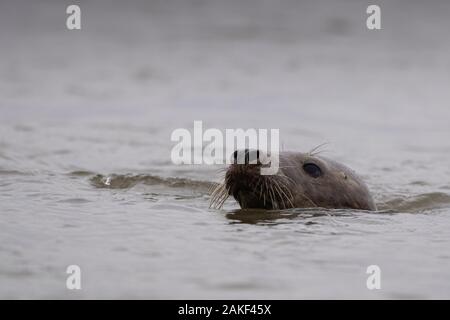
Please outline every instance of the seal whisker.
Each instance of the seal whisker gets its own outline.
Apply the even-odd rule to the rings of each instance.
[[[211,193],[211,197],[212,195],[213,197],[218,193],[220,189],[224,187],[224,184],[222,183],[218,184],[217,184],[214,188]]]
[[[274,182],[274,188],[279,196],[281,201],[283,205],[283,208],[286,208],[285,198],[284,200],[282,193],[280,191],[280,187],[277,181],[276,180],[272,181]]]
[[[225,184],[223,183],[217,186],[212,193],[211,196],[212,197],[210,201],[210,207],[216,208],[219,203],[219,199],[221,199],[226,190],[225,188]]]
[[[286,194],[284,190],[287,187],[284,185],[280,182],[275,180],[275,182],[280,191],[284,196],[286,200],[290,203],[291,207],[295,207],[294,206],[291,200],[292,196],[292,192],[291,194],[289,190],[287,190],[290,194],[291,195],[290,197]],[[286,205],[285,208],[287,208]],[[284,199],[283,202],[284,204]],[[281,185],[279,184],[281,183]]]
[[[289,197],[288,195],[287,198],[290,203],[292,208],[294,208],[295,207],[293,202],[294,200],[294,198],[291,191],[285,186],[283,191],[287,191],[289,193]]]
[[[275,181],[274,184],[274,188],[273,188],[276,194],[279,199],[277,202],[281,203],[284,209],[286,206],[283,196],[280,192],[279,189],[279,188]]]
[[[209,187],[208,189],[208,193],[211,194],[213,193],[216,188],[222,184],[223,183],[211,182]]]
[[[260,189],[259,198],[262,198],[263,190],[263,183],[260,183]]]
[[[277,205],[277,204],[274,198],[275,196],[273,192],[273,185],[274,184],[270,185],[268,191],[269,191],[269,195],[272,203],[272,209],[276,209]]]
[[[225,199],[227,198],[224,192],[222,192],[215,200],[213,206],[213,208],[218,209],[220,209],[222,205],[222,202],[225,197]]]
[[[263,205],[265,208],[266,202],[266,183],[264,179],[264,183],[262,185],[264,186],[263,199]]]
[[[226,172],[228,168],[227,167],[224,167],[216,169],[216,173],[223,174],[221,173],[226,173]]]
[[[323,142],[325,143],[322,143],[318,145],[309,151],[308,153],[310,156],[314,156],[324,151],[325,150],[318,150],[322,147],[329,144],[328,142]]]
[[[295,207],[293,202],[294,200],[294,199],[293,195],[291,191],[287,185],[288,184],[282,184],[282,189],[281,187],[282,192],[286,195],[286,198],[289,202],[291,206],[291,208],[293,208]]]
[[[273,205],[273,199],[270,191],[270,187],[267,183],[267,180],[265,180],[266,190],[268,198],[268,201],[269,199],[272,205]]]
[[[289,176],[282,175],[278,181],[281,185],[282,186],[282,190],[287,192],[288,194],[289,192],[289,196],[287,196],[287,198],[292,199],[294,198],[292,193],[289,187],[288,183],[290,183],[293,185],[295,185],[295,183],[292,178],[288,177]]]
[[[284,174],[280,175],[279,176],[279,177],[287,180],[291,183],[295,185],[295,181],[290,177]]]
[[[228,199],[229,195],[229,189],[224,189],[224,191],[221,198],[220,202],[218,204],[218,209],[222,208],[226,200]]]
[[[303,193],[300,194],[300,195],[305,198],[316,207],[320,207],[318,205],[307,196]]]
[[[210,204],[214,203],[216,196],[217,193],[219,188],[216,188],[211,194]]]

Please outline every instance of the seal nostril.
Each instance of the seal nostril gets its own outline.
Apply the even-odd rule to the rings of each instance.
[[[235,165],[239,164],[240,165],[249,163],[248,162],[248,153],[247,149],[243,150],[237,150],[233,152],[233,161]]]
[[[232,160],[234,164],[243,164],[247,165],[252,164],[258,164],[260,159],[260,154],[259,150],[247,149],[243,149],[245,150],[237,150],[232,153]]]
[[[237,164],[238,153],[237,149],[236,152],[235,150],[233,154],[234,164]]]

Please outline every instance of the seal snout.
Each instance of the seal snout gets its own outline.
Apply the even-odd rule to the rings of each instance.
[[[233,153],[233,163],[229,167],[226,174],[226,182],[229,193],[235,196],[238,191],[242,191],[251,192],[254,187],[258,182],[260,176],[260,172],[261,164],[259,161],[259,150],[252,150],[246,149],[242,151],[238,150]]]
[[[252,150],[246,149],[233,152],[233,160],[226,173],[225,178],[225,186],[228,191],[228,195],[232,195],[238,202],[242,208],[254,208],[275,209],[292,207],[290,203],[292,196],[286,188],[287,182],[277,175],[261,175],[261,168],[266,167],[264,154],[258,150]]]
[[[211,206],[213,207],[220,208],[228,197],[232,195],[243,209],[250,208],[274,209],[293,208],[293,195],[291,191],[291,183],[287,177],[283,176],[279,173],[275,175],[266,175],[262,174],[261,169],[268,166],[268,158],[265,154],[258,150],[245,149],[233,152],[230,165],[226,172],[224,182],[218,185],[212,193]]]
[[[249,197],[251,198],[256,197],[256,188],[260,183],[260,170],[261,166],[260,157],[260,150],[255,150],[245,149],[243,150],[236,150],[232,155],[232,163],[227,170],[225,178],[226,187],[229,191],[229,195],[232,195],[240,203],[244,197]]]

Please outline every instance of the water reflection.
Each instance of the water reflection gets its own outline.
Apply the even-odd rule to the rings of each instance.
[[[277,210],[249,209],[237,209],[230,212],[224,216],[232,222],[229,223],[259,224],[272,225],[288,223],[293,220],[308,220],[308,219],[326,216],[332,217],[341,216],[352,216],[361,211],[340,209],[338,210],[334,210],[322,208],[293,208],[295,209]],[[303,222],[306,224],[315,224],[315,222],[311,220]]]

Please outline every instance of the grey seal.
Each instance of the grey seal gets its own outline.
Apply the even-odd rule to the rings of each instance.
[[[211,196],[211,207],[221,208],[226,199],[231,195],[237,201],[242,209],[258,208],[271,210],[278,209],[319,207],[328,208],[343,208],[365,210],[376,210],[376,206],[367,186],[359,176],[351,169],[333,160],[311,153],[291,152],[287,151],[279,153],[279,169],[276,175],[261,175],[260,170],[263,165],[259,160],[260,152],[256,149],[254,155],[259,161],[249,161],[252,157],[252,150],[236,151],[233,155],[235,160],[243,153],[246,160],[238,165],[237,160],[227,168],[223,182],[214,189]]]

